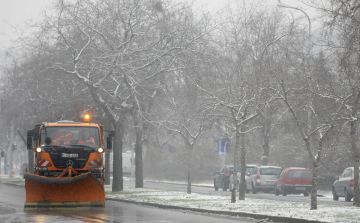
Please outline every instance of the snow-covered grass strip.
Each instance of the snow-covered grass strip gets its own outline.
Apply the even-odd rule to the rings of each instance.
[[[328,204],[318,204],[318,210],[310,210],[310,203],[278,201],[274,200],[258,198],[247,198],[241,201],[237,199],[236,203],[231,203],[230,197],[211,195],[207,195],[195,193],[189,194],[185,192],[171,191],[162,191],[142,188],[138,189],[127,187],[126,186],[122,192],[111,193],[111,186],[106,186],[106,197],[110,198],[141,202],[154,203],[164,205],[176,206],[190,208],[198,208],[208,210],[239,212],[260,214],[265,215],[298,218],[321,221],[322,222],[351,222],[353,223],[360,222],[359,208],[348,206],[339,206]]]

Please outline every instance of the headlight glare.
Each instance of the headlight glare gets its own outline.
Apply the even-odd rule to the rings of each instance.
[[[40,153],[41,151],[42,153],[42,148],[41,147],[37,147],[36,150],[36,152]]]
[[[99,153],[103,153],[104,151],[104,149],[100,147],[99,149],[98,147],[98,151]]]

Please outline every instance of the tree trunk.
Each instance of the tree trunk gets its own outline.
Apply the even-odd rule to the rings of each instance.
[[[143,172],[142,153],[142,131],[140,127],[137,127],[136,129],[136,133],[135,152],[135,188],[143,188]]]
[[[189,146],[189,153],[188,168],[188,179],[187,190],[187,194],[191,194],[191,171],[192,165],[191,167],[192,157],[192,153],[193,145],[189,145],[188,148]]]
[[[266,120],[264,121],[264,125],[262,129],[263,137],[264,138],[263,151],[262,164],[264,165],[268,165],[269,159],[269,154],[270,148],[269,144],[270,138],[270,128],[271,128],[270,124],[271,123]]]
[[[241,154],[240,158],[241,166],[241,172],[240,187],[239,196],[239,200],[245,200],[245,194],[246,184],[245,180],[246,170],[246,162],[245,155],[246,157],[245,140],[244,126],[242,124],[240,137],[241,147]]]
[[[313,175],[312,182],[311,199],[311,210],[317,210],[317,191],[318,185],[317,187],[318,177],[318,171],[319,169],[318,162],[313,162]]]
[[[111,173],[110,174],[111,170],[110,166],[111,162],[110,157],[112,149],[107,149],[105,153],[105,171],[104,184],[107,185],[111,185],[111,181],[110,177]],[[110,130],[110,129],[112,125],[111,119],[107,117],[103,121],[104,127]],[[103,137],[103,140],[105,140],[107,139]]]
[[[8,150],[10,142],[9,144],[9,141],[5,151],[4,160],[4,165],[8,164]],[[8,170],[5,170],[4,168],[4,174],[7,175],[8,174]]]
[[[236,196],[237,178],[237,161],[238,157],[237,152],[239,150],[240,144],[240,136],[239,127],[237,124],[236,129],[236,138],[234,152],[234,166],[233,181],[233,185],[231,197],[231,203],[236,203]]]
[[[143,161],[142,154],[142,137],[143,131],[140,115],[138,110],[134,110],[132,113],[133,124],[135,128],[135,188],[143,188],[143,168],[142,159]]]
[[[352,150],[354,169],[354,187],[353,192],[354,190],[354,196],[353,200],[354,202],[354,206],[360,206],[359,189],[359,161],[360,157],[358,148],[357,147],[357,135],[356,137],[357,129],[357,125],[358,109],[358,105],[360,98],[360,92],[358,92],[354,100],[352,108],[352,119],[350,122],[350,138]]]
[[[110,150],[106,150],[105,155],[105,180],[104,184],[106,185],[110,185],[111,184],[110,179]]]
[[[358,149],[356,144],[357,140],[356,135],[356,128],[357,122],[354,120],[350,122],[350,136],[352,151],[353,158],[354,174],[354,196],[353,201],[354,206],[360,206],[359,191],[359,154]]]
[[[123,191],[123,180],[122,161],[122,146],[123,148],[122,141],[124,133],[124,125],[122,119],[119,119],[115,125],[115,134],[113,150],[113,178],[112,191],[115,192]]]
[[[353,205],[359,207],[360,207],[359,188],[358,190],[359,186],[359,155],[358,152],[354,159],[354,192]]]
[[[14,127],[14,121],[12,120],[10,120],[10,140],[9,145],[7,149],[9,156],[9,178],[11,175],[12,170],[13,172],[13,153],[14,135],[15,128]]]

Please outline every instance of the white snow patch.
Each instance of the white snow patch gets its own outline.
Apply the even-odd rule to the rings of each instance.
[[[326,204],[318,204],[318,210],[310,210],[310,203],[280,201],[258,198],[247,198],[243,201],[238,200],[233,204],[228,196],[222,196],[198,194],[197,193],[187,194],[186,192],[170,191],[163,191],[141,188],[137,189],[125,186],[124,191],[116,193],[111,193],[111,186],[106,186],[106,197],[110,198],[127,200],[139,202],[144,202],[191,208],[199,208],[209,210],[214,210],[238,212],[254,213],[272,216],[279,216],[312,220],[324,222],[360,222],[359,208],[351,206],[341,206]]]

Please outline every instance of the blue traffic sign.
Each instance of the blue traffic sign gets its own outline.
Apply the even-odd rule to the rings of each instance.
[[[230,139],[218,139],[217,149],[217,153],[220,154],[226,154],[224,153],[228,154],[230,151]]]
[[[9,170],[9,164],[5,164],[7,165],[4,165],[4,169],[7,170]]]

